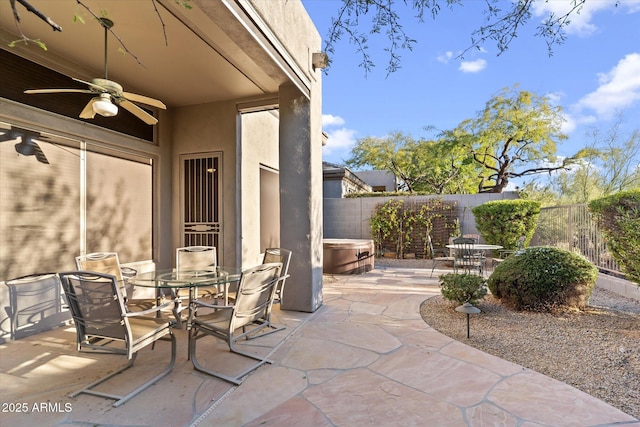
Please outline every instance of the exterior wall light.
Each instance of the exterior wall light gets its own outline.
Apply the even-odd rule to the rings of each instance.
[[[316,52],[312,54],[312,63],[314,70],[317,69],[322,69],[326,68],[329,64],[329,60],[328,55],[324,52]]]

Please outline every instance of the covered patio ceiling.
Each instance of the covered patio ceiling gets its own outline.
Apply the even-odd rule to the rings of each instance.
[[[125,91],[141,94],[162,100],[170,108],[224,100],[256,97],[277,93],[281,84],[291,81],[304,89],[304,78],[300,70],[308,64],[293,64],[261,18],[245,0],[222,0],[218,1],[190,0],[191,9],[184,8],[174,0],[141,0],[133,1],[111,0],[81,0],[97,15],[104,14],[115,23],[113,30],[132,54],[122,54],[123,47],[114,35],[108,35],[108,78],[122,84]],[[21,18],[20,28],[27,37],[40,40],[46,44],[47,50],[42,49],[35,43],[19,43],[13,48],[8,47],[9,42],[21,38],[14,22],[9,0],[0,0],[0,46],[4,49],[71,77],[87,80],[104,76],[104,30],[87,9],[74,0],[27,0],[61,27],[63,32],[54,32],[50,26],[16,2]],[[76,15],[82,16],[84,23],[73,21]]]

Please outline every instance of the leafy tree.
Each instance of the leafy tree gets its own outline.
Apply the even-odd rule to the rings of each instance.
[[[368,52],[368,41],[370,36],[384,33],[389,41],[384,49],[388,52],[389,59],[386,67],[387,73],[392,73],[400,67],[401,59],[400,51],[411,50],[417,41],[405,32],[402,23],[402,13],[411,13],[420,22],[424,22],[426,15],[435,19],[443,7],[452,8],[465,5],[463,0],[344,0],[333,19],[325,39],[325,52],[334,53],[336,43],[345,35],[362,58],[361,65],[367,74],[374,65]],[[517,37],[518,33],[531,19],[534,0],[524,0],[507,2],[499,0],[485,0],[483,14],[484,24],[480,25],[471,35],[471,44],[464,52],[473,49],[479,49],[488,41],[496,42],[498,55],[507,50],[512,40]],[[535,35],[544,39],[547,45],[550,56],[553,51],[553,47],[563,43],[566,38],[565,30],[570,21],[571,16],[580,12],[586,0],[563,0],[567,5],[567,13],[559,15],[550,13],[544,21],[538,25]]]
[[[586,203],[597,198],[608,196],[618,192],[633,189],[640,186],[640,130],[636,128],[628,133],[623,132],[624,118],[622,114],[618,114],[617,119],[608,130],[603,131],[596,129],[591,131],[588,136],[591,140],[582,152],[581,158],[572,165],[569,170],[561,171],[546,182],[533,181],[526,184],[521,193],[530,198],[540,201],[545,207],[560,204]]]
[[[505,88],[485,104],[484,110],[480,111],[477,118],[464,120],[455,130],[446,133],[445,137],[465,148],[472,155],[474,160],[481,168],[478,192],[502,193],[511,179],[564,169],[577,160],[583,152],[560,160],[556,157],[556,145],[568,137],[560,131],[563,120],[560,107],[551,105],[545,97],[541,97],[531,92],[518,90],[516,85],[513,89]]]
[[[435,141],[415,140],[410,136],[399,132],[395,132],[384,138],[366,137],[358,140],[356,145],[352,150],[352,155],[346,162],[348,166],[355,168],[370,167],[374,169],[391,171],[401,183],[401,189],[411,192],[425,192],[435,194],[462,193],[469,193],[473,187],[473,180],[472,163],[461,155],[462,148]]]

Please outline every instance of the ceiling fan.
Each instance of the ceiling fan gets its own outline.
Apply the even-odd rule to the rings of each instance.
[[[15,145],[16,152],[25,156],[35,156],[38,161],[45,164],[49,164],[49,161],[43,151],[37,143],[36,140],[44,141],[48,140],[38,132],[28,130],[13,126],[11,126],[11,129],[0,129],[0,142],[9,141],[18,141]]]
[[[73,80],[87,85],[89,89],[37,89],[25,90],[24,93],[29,94],[58,93],[87,93],[96,95],[89,102],[81,112],[79,117],[85,119],[90,119],[94,118],[96,113],[105,117],[110,117],[115,116],[118,112],[118,106],[121,106],[149,125],[155,125],[158,121],[157,119],[134,103],[134,102],[162,109],[166,109],[165,104],[158,100],[148,97],[123,91],[123,87],[119,84],[108,79],[107,56],[107,42],[108,30],[114,26],[113,21],[107,18],[99,18],[99,21],[103,27],[105,35],[104,48],[104,78],[96,78],[89,82],[74,78]]]

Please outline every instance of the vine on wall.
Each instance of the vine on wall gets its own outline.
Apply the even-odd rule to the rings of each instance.
[[[376,207],[370,219],[371,230],[376,247],[376,256],[382,256],[386,253],[394,253],[396,258],[404,258],[411,254],[417,258],[431,258],[427,235],[430,235],[435,249],[444,248],[449,241],[449,237],[456,235],[456,229],[459,234],[459,222],[457,216],[457,202],[451,201],[447,202],[435,199],[424,201],[405,202],[401,199],[392,199]]]

